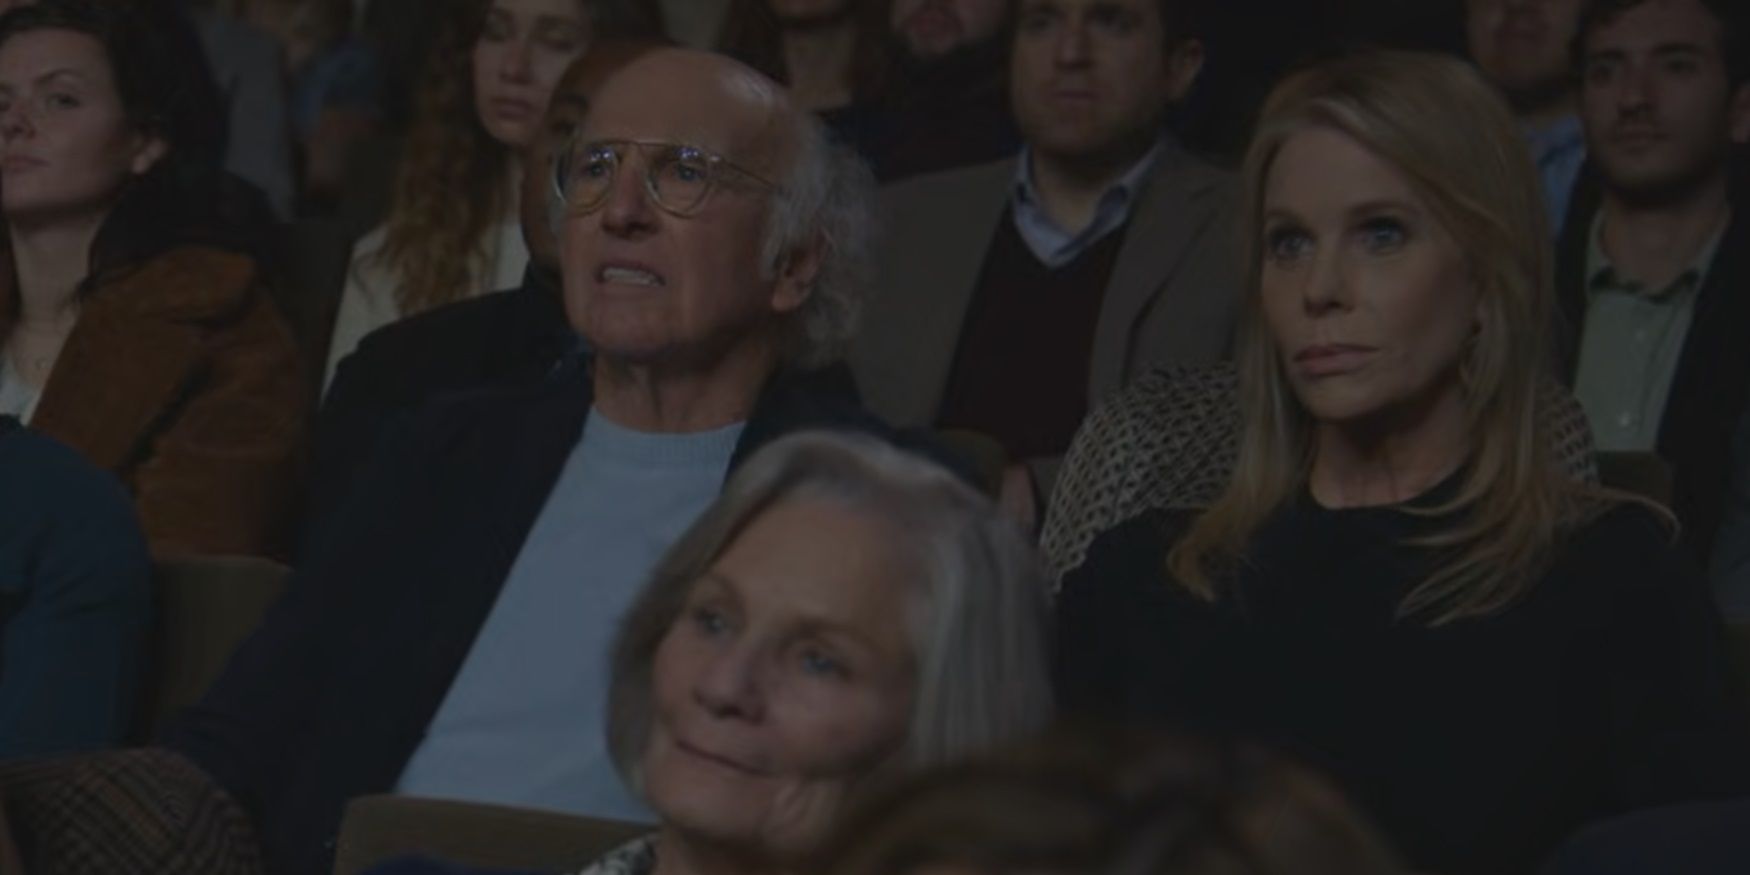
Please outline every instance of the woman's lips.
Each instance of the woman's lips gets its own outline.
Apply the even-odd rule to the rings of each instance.
[[[537,109],[532,102],[513,98],[495,98],[489,101],[489,105],[494,114],[505,119],[515,121],[532,121],[537,115]]]
[[[0,172],[11,174],[26,171],[42,166],[46,163],[40,159],[28,156],[8,156],[0,160]]]
[[[1294,361],[1303,374],[1314,378],[1338,375],[1354,371],[1366,364],[1377,352],[1376,348],[1354,344],[1319,344],[1302,348],[1294,357]]]
[[[764,774],[761,770],[732,758],[712,753],[684,741],[676,740],[675,744],[677,748],[693,757],[697,758],[726,769],[751,777],[759,777]]]

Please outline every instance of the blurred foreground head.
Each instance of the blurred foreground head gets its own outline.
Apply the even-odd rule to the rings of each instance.
[[[817,871],[831,875],[1269,875],[1384,875],[1401,871],[1381,842],[1327,782],[1279,757],[1254,748],[1116,732],[1061,735],[997,757],[945,768],[907,783],[847,819]]]

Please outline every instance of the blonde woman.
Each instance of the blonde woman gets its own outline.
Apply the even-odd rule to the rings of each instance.
[[[1147,512],[1099,536],[1061,594],[1058,678],[1061,698],[1071,712],[1229,733],[1284,747],[1331,773],[1397,843],[1414,868],[1447,873],[1528,871],[1566,834],[1592,818],[1635,807],[1745,789],[1743,724],[1728,699],[1715,617],[1700,580],[1675,552],[1665,515],[1565,475],[1542,424],[1543,340],[1551,304],[1549,255],[1536,178],[1508,110],[1469,66],[1433,56],[1381,52],[1332,60],[1291,75],[1271,94],[1247,159],[1246,242],[1250,292],[1240,362],[1242,433],[1238,464],[1221,496],[1202,513]]]

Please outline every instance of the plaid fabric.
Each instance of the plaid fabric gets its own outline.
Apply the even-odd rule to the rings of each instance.
[[[247,815],[212,779],[186,758],[166,750],[147,748],[61,758],[0,763],[0,794],[30,871],[44,875],[154,875],[158,873],[200,873],[204,875],[259,875],[262,871],[259,849]]]

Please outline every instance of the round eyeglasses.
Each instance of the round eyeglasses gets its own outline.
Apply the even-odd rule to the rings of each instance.
[[[740,184],[775,189],[777,185],[713,152],[693,145],[652,141],[600,140],[571,143],[554,163],[554,189],[568,213],[585,214],[600,208],[609,199],[618,171],[634,149],[642,154],[645,167],[644,187],[654,203],[666,212],[683,217],[699,212],[716,186]]]

